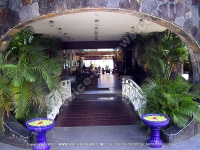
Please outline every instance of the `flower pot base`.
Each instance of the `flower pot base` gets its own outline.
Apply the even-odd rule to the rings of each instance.
[[[163,144],[162,140],[158,139],[154,139],[150,138],[147,142],[147,145],[153,148],[160,148],[164,145]]]
[[[50,150],[50,145],[47,143],[38,143],[34,146],[34,150]]]

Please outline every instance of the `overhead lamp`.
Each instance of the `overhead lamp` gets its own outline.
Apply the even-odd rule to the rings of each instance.
[[[52,27],[54,26],[54,21],[51,21],[50,19],[49,26]]]
[[[131,27],[131,33],[134,33],[135,32],[135,28],[133,27]]]
[[[126,32],[125,36],[128,36],[129,34],[129,32]]]
[[[58,33],[62,33],[62,29],[60,28],[58,28]]]
[[[98,35],[95,35],[95,41],[98,41]]]
[[[143,19],[140,19],[139,22],[140,24],[143,23]]]
[[[97,18],[94,23],[95,26],[98,26],[99,24],[99,20]]]
[[[67,33],[64,33],[64,36],[67,36]]]
[[[143,19],[140,19],[139,22],[139,28],[140,30],[144,30],[146,27],[145,23]]]

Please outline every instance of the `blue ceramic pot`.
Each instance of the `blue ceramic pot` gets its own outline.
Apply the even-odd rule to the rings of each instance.
[[[45,118],[36,118],[34,119],[28,120],[26,123],[27,128],[31,131],[35,132],[36,134],[36,138],[37,142],[34,147],[34,150],[48,150],[50,149],[50,145],[46,142],[46,132],[54,127],[55,123],[55,121],[51,119]],[[47,120],[52,121],[52,123],[48,125],[30,125],[31,122],[38,121],[44,121]]]
[[[160,132],[161,128],[167,125],[168,123],[169,125],[170,118],[168,116],[161,114],[145,114],[142,116],[142,120],[144,124],[150,127],[151,131],[151,138],[147,141],[147,145],[149,145],[151,147],[155,148],[159,148],[163,146],[163,143],[161,139],[160,138]],[[154,120],[150,120],[144,119],[149,116],[155,117],[158,116],[162,116],[166,118],[166,120],[162,121],[157,120],[157,119]]]

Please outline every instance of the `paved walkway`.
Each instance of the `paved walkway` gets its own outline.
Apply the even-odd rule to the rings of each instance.
[[[127,125],[125,126],[102,126],[80,127],[58,127],[54,128],[47,133],[47,141],[52,145],[50,150],[134,150],[145,150],[156,149],[154,148],[148,147],[145,143],[149,136],[145,131],[140,129],[139,125]],[[200,135],[192,138],[186,141],[185,141],[171,145],[165,145],[160,149],[165,150],[200,150]],[[24,150],[7,144],[0,143],[0,150]],[[29,150],[34,149],[31,147]]]

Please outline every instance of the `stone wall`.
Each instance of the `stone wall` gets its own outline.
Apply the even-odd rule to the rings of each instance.
[[[9,42],[16,33],[26,25],[32,22],[39,20],[48,18],[59,15],[70,13],[76,13],[99,10],[100,11],[105,11],[131,14],[138,17],[154,22],[163,26],[169,29],[181,37],[184,41],[189,49],[192,64],[193,68],[193,82],[199,84],[200,84],[200,58],[195,56],[200,54],[199,48],[200,42],[200,2],[197,0],[4,0],[0,2],[0,50],[5,50]]]

